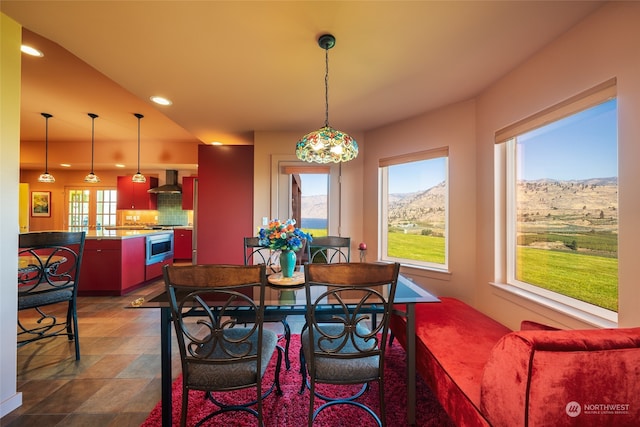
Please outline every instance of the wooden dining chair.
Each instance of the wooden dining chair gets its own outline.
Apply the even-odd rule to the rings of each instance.
[[[279,379],[283,349],[277,345],[278,337],[275,332],[263,328],[266,280],[265,265],[244,266],[236,265],[187,265],[183,266],[165,266],[163,272],[181,357],[182,371],[182,391],[181,426],[186,426],[189,395],[189,390],[201,390],[206,392],[206,397],[218,407],[202,418],[197,425],[204,423],[219,414],[234,411],[246,412],[256,416],[259,426],[263,425],[263,400],[275,389],[278,394],[282,394]],[[213,395],[251,387],[255,388],[255,397],[246,402],[235,402],[227,405]],[[238,305],[248,309],[254,315],[249,327],[239,327],[233,318]],[[274,380],[269,388],[263,387],[263,376],[275,352],[277,356]]]
[[[352,405],[362,409],[381,426],[385,425],[384,374],[386,340],[393,301],[397,284],[400,265],[396,263],[389,264],[357,263],[340,263],[336,264],[305,264],[306,321],[308,326],[301,335],[302,357],[302,385],[299,393],[303,394],[306,387],[310,390],[308,425],[312,426],[313,422],[321,411],[335,405]],[[348,397],[320,394],[315,387],[319,384],[351,385],[362,384],[362,388],[356,393]],[[369,382],[378,382],[379,394],[379,417],[373,409],[356,400],[369,388]],[[339,313],[334,313],[327,319],[327,303],[339,308]],[[314,411],[315,397],[326,401]]]
[[[267,274],[274,274],[280,272],[278,253],[261,244],[258,237],[244,237],[244,265],[265,265]],[[287,315],[279,314],[265,313],[264,322],[280,322],[283,326],[283,333],[282,337],[285,341],[285,365],[287,370],[291,367],[289,353],[291,338],[291,329],[287,319]],[[302,263],[303,255],[309,256],[309,247],[306,239],[302,239],[302,247],[296,254],[298,264]],[[244,313],[238,313],[235,319],[240,323],[246,323],[251,319],[251,314],[242,312]]]
[[[18,319],[17,346],[21,347],[32,342],[59,336],[67,336],[69,341],[74,341],[76,360],[80,360],[80,351],[77,312],[77,294],[80,281],[80,270],[85,240],[85,232],[33,232],[19,234],[18,305]],[[63,307],[63,315],[58,314],[58,307]],[[29,311],[35,313],[35,317],[30,316]]]
[[[314,237],[310,248],[309,263],[323,263],[327,264],[334,263],[346,263],[350,262],[351,248],[351,237],[329,236],[321,236],[319,237]]]

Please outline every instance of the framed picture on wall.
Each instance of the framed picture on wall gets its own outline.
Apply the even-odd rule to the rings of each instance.
[[[47,191],[31,191],[31,217],[51,217],[51,192]]]

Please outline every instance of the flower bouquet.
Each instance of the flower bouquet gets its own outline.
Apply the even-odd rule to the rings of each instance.
[[[260,229],[258,235],[260,244],[273,250],[280,251],[280,262],[282,269],[283,277],[291,277],[295,268],[296,258],[295,253],[303,247],[303,239],[307,239],[307,244],[312,241],[312,236],[295,227],[296,221],[290,218],[284,222],[275,219],[270,221],[267,227]]]

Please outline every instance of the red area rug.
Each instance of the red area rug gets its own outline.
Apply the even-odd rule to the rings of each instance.
[[[299,370],[299,335],[293,335],[290,349],[291,367],[288,371],[284,369],[284,360],[282,364],[280,381],[283,395],[278,397],[274,392],[263,401],[264,423],[266,427],[299,427],[307,424],[309,405],[309,389],[305,390],[303,395],[298,394],[301,382]],[[385,393],[387,426],[408,426],[406,414],[406,370],[405,352],[396,342],[393,347],[387,349],[385,373]],[[446,427],[454,425],[426,385],[418,375],[417,385],[416,426]],[[337,405],[323,411],[315,421],[314,426],[321,427],[356,426],[360,427],[377,426],[372,418],[362,410],[353,406]],[[192,426],[203,417],[218,408],[204,397],[204,392],[192,391],[189,398],[187,425]],[[205,425],[212,426],[256,426],[256,418],[243,412],[232,412],[216,416]],[[172,424],[179,426],[182,390],[180,377],[172,385],[173,402]],[[255,388],[230,393],[218,393],[215,397],[228,402],[255,397]],[[377,383],[373,385],[359,400],[379,413]],[[161,426],[161,403],[159,402],[141,427]],[[273,357],[263,382],[263,387],[270,385],[273,380],[276,357]],[[329,394],[329,386],[325,386],[321,390]],[[316,399],[316,408],[324,401]]]

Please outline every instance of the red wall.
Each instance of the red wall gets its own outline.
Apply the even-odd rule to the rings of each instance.
[[[243,264],[243,237],[255,235],[253,220],[253,165],[254,151],[253,146],[220,146],[200,145],[198,151],[198,185],[196,221],[197,259],[198,264]]]

